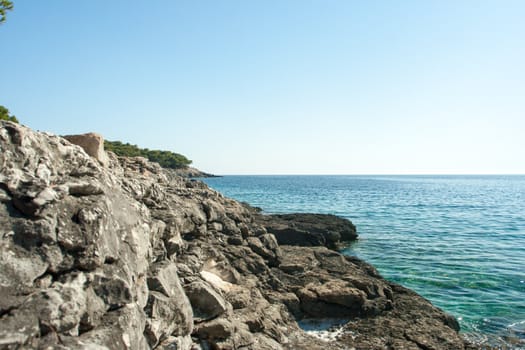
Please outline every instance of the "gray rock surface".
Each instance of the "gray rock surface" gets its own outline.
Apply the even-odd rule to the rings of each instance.
[[[19,124],[0,122],[0,349],[52,348],[57,349],[315,349],[465,349],[467,345],[458,334],[456,321],[415,293],[382,279],[371,265],[323,247],[312,247],[280,245],[271,230],[262,226],[251,209],[212,190],[202,183],[181,177],[141,158],[118,158],[109,152],[106,166],[60,136],[35,132]],[[322,318],[327,316],[347,319],[344,331],[332,340],[323,341],[303,331],[296,321],[302,318]]]
[[[275,236],[279,244],[284,245],[317,246],[325,246],[332,249],[337,249],[356,240],[358,236],[355,227],[351,221],[334,215],[326,214],[299,213],[267,215],[261,215],[258,210],[252,209],[256,222],[265,227],[267,231]]]
[[[193,167],[187,166],[186,167],[178,168],[173,170],[174,173],[179,176],[189,178],[204,178],[215,177],[219,177],[219,176],[204,172],[200,170]]]
[[[80,135],[67,135],[63,137],[72,143],[79,146],[89,155],[93,157],[99,161],[103,165],[107,165],[109,161],[108,157],[104,149],[104,140],[102,136],[98,134],[94,133],[87,133]]]

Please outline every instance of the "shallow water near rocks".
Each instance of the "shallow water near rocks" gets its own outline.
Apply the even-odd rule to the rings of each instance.
[[[298,322],[299,325],[306,333],[324,341],[332,341],[336,340],[342,333],[344,324],[348,323],[350,319],[328,318],[323,319],[303,319]]]
[[[401,284],[418,292],[446,311],[458,318],[464,335],[475,342],[516,349],[525,349],[525,176],[227,176],[222,178],[203,179],[210,186],[228,196],[261,208],[267,213],[312,212],[335,214],[352,220],[357,227],[361,239],[345,250],[345,254],[355,255],[373,264],[385,278]]]

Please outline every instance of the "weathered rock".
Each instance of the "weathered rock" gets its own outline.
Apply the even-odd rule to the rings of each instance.
[[[145,311],[148,317],[145,332],[146,337],[150,346],[155,347],[161,341],[168,338],[170,335],[181,336],[191,333],[193,326],[193,316],[191,308],[184,294],[178,296],[168,297],[161,293],[153,291],[149,293],[149,299]]]
[[[145,310],[148,317],[145,333],[149,344],[152,348],[171,335],[179,336],[183,336],[191,333],[193,328],[193,315],[190,303],[183,290],[178,277],[176,265],[168,260],[152,265],[149,273],[148,284],[150,290],[148,303]]]
[[[102,299],[96,295],[92,288],[87,288],[85,291],[86,304],[86,308],[85,312],[82,317],[79,324],[79,332],[84,333],[93,329],[99,325],[105,313],[107,312],[108,308]]]
[[[158,345],[156,349],[163,350],[188,350],[192,349],[192,345],[193,343],[192,339],[188,334],[187,336],[175,337],[171,336],[169,337],[160,344]]]
[[[75,338],[64,339],[63,343],[67,348],[80,349],[91,348],[96,349],[100,348],[115,349],[149,349],[144,333],[146,317],[139,305],[135,303],[130,303],[122,308],[114,311],[108,312],[104,317],[100,326]]]
[[[94,133],[88,133],[80,135],[68,135],[64,136],[65,139],[74,144],[79,146],[89,155],[93,157],[97,160],[103,165],[107,165],[109,160],[107,155],[104,150],[104,140],[102,136],[98,134]]]
[[[288,245],[315,246],[325,246],[335,249],[341,246],[357,239],[357,234],[355,226],[348,220],[334,215],[324,214],[306,214],[300,213],[292,214],[270,215],[262,215],[255,212],[254,216],[257,222],[264,226],[268,232],[274,234],[279,244]]]
[[[246,241],[248,245],[253,251],[267,260],[270,266],[276,266],[279,264],[281,255],[280,249],[275,238],[272,234],[265,234],[258,237],[247,237]]]
[[[325,245],[331,248],[356,237],[353,225],[347,221],[328,216],[304,215],[265,217],[252,208],[225,197],[200,182],[182,178],[141,157],[127,158],[108,153],[107,163],[99,153],[102,140],[88,154],[64,139],[53,135],[34,132],[22,125],[0,121],[0,348],[103,349],[259,349],[369,349],[400,348],[465,349],[466,345],[457,332],[457,322],[417,294],[382,279],[373,267],[353,257],[347,257],[324,247],[304,247],[308,245]],[[303,332],[296,321],[302,317],[320,317],[339,315],[348,322],[339,336],[325,342]],[[279,238],[278,226],[296,232]],[[301,246],[279,245],[277,241],[296,244]]]
[[[227,309],[227,305],[224,299],[220,294],[207,284],[203,282],[193,282],[183,287],[191,303],[196,320],[208,320],[224,313]]]
[[[191,167],[187,166],[189,167],[185,167],[179,168],[174,170],[174,174],[175,173],[179,176],[190,178],[203,178],[214,177],[218,177],[217,175],[209,174],[211,173],[202,172],[201,170]]]
[[[165,260],[158,263],[152,264],[150,267],[149,275],[147,280],[149,289],[153,291],[160,292],[169,297],[181,294],[182,290],[179,280],[175,263]]]
[[[133,300],[133,286],[128,281],[124,271],[123,271],[117,267],[109,266],[106,271],[94,275],[92,283],[93,289],[97,296],[103,300],[106,305],[111,309],[117,309],[122,307],[127,304],[131,303]]]
[[[233,326],[230,321],[223,318],[217,318],[217,319],[199,324],[195,330],[195,333],[199,338],[204,339],[211,341],[223,340],[227,338],[232,334],[233,330]]]
[[[0,242],[0,285],[5,288],[11,288],[16,291],[23,288],[32,286],[35,280],[44,274],[48,267],[45,261],[17,245],[12,241],[12,237],[9,233],[4,233],[4,238]]]

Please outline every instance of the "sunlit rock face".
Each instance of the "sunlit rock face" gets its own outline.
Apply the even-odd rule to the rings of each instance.
[[[104,139],[101,135],[94,133],[85,133],[87,134],[75,135],[68,135],[63,137],[74,144],[79,146],[89,155],[97,160],[103,165],[107,165],[109,161],[108,157],[104,149]]]
[[[88,151],[61,137],[33,131],[18,124],[0,122],[0,348],[109,349],[388,349],[466,349],[458,334],[456,321],[413,292],[382,279],[371,265],[321,246],[313,247],[280,245],[274,235],[254,215],[253,210],[210,189],[202,183],[183,178],[142,158],[117,158],[113,153],[107,153],[107,161],[101,160],[98,146]],[[328,317],[346,320],[333,336],[316,337],[298,327],[297,319],[322,319]],[[332,230],[331,237],[346,235]]]

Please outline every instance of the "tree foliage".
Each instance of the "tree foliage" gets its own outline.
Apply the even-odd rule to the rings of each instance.
[[[111,151],[120,156],[125,156],[129,157],[140,156],[147,158],[151,161],[159,163],[162,167],[175,169],[189,166],[192,162],[183,155],[169,151],[155,150],[150,150],[146,148],[139,148],[138,146],[127,143],[123,143],[119,141],[109,141],[105,140],[104,145],[105,149]]]
[[[0,0],[0,24],[4,22],[6,18],[6,14],[8,10],[9,11],[13,9],[13,5],[12,1],[8,0]]]
[[[17,123],[19,122],[17,118],[13,115],[10,114],[9,110],[5,107],[1,105],[0,106],[0,120],[4,120],[11,121]]]

